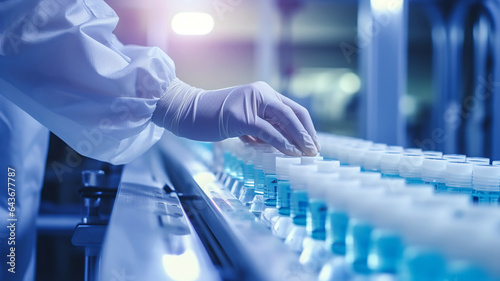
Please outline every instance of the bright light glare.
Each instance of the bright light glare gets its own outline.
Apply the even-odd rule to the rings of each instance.
[[[371,5],[374,10],[381,11],[385,11],[396,12],[400,10],[403,4],[403,0],[371,0]]]
[[[418,107],[417,100],[412,96],[407,94],[402,96],[401,97],[399,101],[399,106],[400,110],[406,117],[410,117],[414,116],[417,112]]]
[[[354,73],[350,72],[349,72],[342,75],[339,80],[339,88],[347,94],[353,94],[359,91],[361,84],[359,77]]]
[[[192,250],[186,250],[185,252],[179,255],[169,255],[167,254],[163,255],[163,265],[165,270],[167,274],[172,280],[187,281],[198,280],[200,277],[200,266],[198,260],[196,256]]]
[[[204,13],[177,13],[172,19],[171,25],[175,33],[182,35],[205,35],[209,33],[213,30],[214,26],[214,20],[212,16],[208,14]]]

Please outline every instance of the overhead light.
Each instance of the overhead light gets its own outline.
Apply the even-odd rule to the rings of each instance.
[[[402,8],[404,0],[370,0],[372,9],[376,10],[377,11],[382,11],[397,12]]]
[[[212,16],[206,13],[185,12],[174,15],[172,19],[171,25],[174,32],[180,35],[205,35],[209,33],[213,30],[214,26],[214,20]]]
[[[351,72],[347,72],[340,77],[339,82],[339,88],[345,93],[351,95],[356,93],[359,91],[361,86],[361,82],[357,74]]]

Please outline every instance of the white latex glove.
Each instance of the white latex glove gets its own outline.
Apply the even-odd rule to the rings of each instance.
[[[170,85],[166,93],[158,102],[157,107],[153,115],[154,122],[179,136],[202,141],[218,141],[227,138],[248,135],[256,137],[273,146],[285,154],[297,156],[304,155],[316,155],[319,150],[316,133],[308,111],[303,107],[273,90],[269,85],[263,82],[256,82],[251,84],[216,90],[207,91],[189,86],[178,79],[174,79]]]

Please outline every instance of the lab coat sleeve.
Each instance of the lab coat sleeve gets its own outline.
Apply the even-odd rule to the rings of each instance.
[[[112,33],[118,21],[115,12],[102,0],[8,0],[0,2],[0,93],[31,115],[82,155],[116,164],[127,163],[147,150],[161,137],[164,129],[151,121],[158,101],[167,91],[170,84],[175,78],[174,64],[166,54],[157,48],[122,45]]]

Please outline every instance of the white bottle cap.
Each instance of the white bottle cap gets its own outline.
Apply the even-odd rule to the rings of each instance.
[[[275,149],[269,146],[262,146],[256,148],[256,152],[254,160],[254,168],[257,169],[263,169],[263,154],[266,152],[275,152]]]
[[[405,187],[397,187],[387,188],[386,186],[386,190],[389,194],[396,195],[406,195],[413,199],[418,198],[423,198],[434,197],[434,189],[432,186],[423,184],[421,185],[408,185]]]
[[[348,214],[350,218],[355,218],[365,220],[370,220],[370,215],[373,210],[374,205],[377,205],[373,201],[379,200],[384,197],[385,194],[384,189],[380,188],[372,189],[364,189],[352,188],[346,190],[346,202]],[[361,197],[364,200],[360,200]]]
[[[362,186],[365,187],[381,186],[383,185],[381,182],[381,174],[376,172],[365,172],[357,174],[356,178],[360,181]]]
[[[493,161],[492,164],[494,166],[500,166],[500,160],[495,160],[497,161]]]
[[[406,188],[406,182],[404,179],[398,178],[382,178],[381,181],[381,183],[387,190],[398,189]]]
[[[385,150],[381,149],[373,148],[371,148],[366,151],[365,151],[363,159],[363,166],[365,170],[370,171],[380,171],[380,165],[381,157]]]
[[[340,166],[335,169],[335,172],[339,174],[340,179],[353,179],[357,177],[357,176],[360,172],[360,168],[359,166],[355,166],[347,165],[345,166]]]
[[[461,207],[469,206],[471,204],[470,197],[462,194],[442,194],[438,196],[428,196],[412,197],[412,204],[416,206],[430,207],[442,207],[447,208],[450,215],[454,210],[454,208]]]
[[[444,159],[436,158],[424,158],[422,166],[422,180],[425,182],[432,182],[445,183],[445,177],[446,169],[448,161]]]
[[[449,220],[449,211],[442,207],[438,206],[417,206],[413,205],[413,207],[408,209],[405,213],[406,220],[402,221],[400,227],[398,227],[406,244],[419,245],[430,247],[434,246],[437,242],[436,238],[439,237],[440,225],[448,220]]]
[[[500,166],[495,166],[476,164],[473,168],[473,190],[494,191],[500,191]]]
[[[442,152],[434,151],[422,151],[422,155],[423,154],[425,158],[442,158],[443,154]]]
[[[337,209],[345,211],[347,206],[346,198],[347,196],[347,191],[346,190],[358,188],[360,187],[360,182],[357,180],[335,180],[332,184],[327,190],[326,195],[328,206]]]
[[[444,154],[442,158],[445,159],[447,159],[455,161],[460,161],[465,162],[466,158],[466,156],[465,155],[457,154]]]
[[[371,149],[380,149],[385,150],[387,147],[387,145],[382,143],[373,143],[370,148]]]
[[[398,167],[399,173],[400,176],[406,178],[420,178],[421,176],[422,166],[424,158],[425,157],[421,154],[404,154],[401,158],[401,160]]]
[[[316,165],[303,165],[295,163],[289,166],[290,184],[291,189],[307,189],[308,180],[318,178],[316,175],[317,167]],[[331,180],[339,177],[338,175],[332,174],[330,175],[334,175],[326,180]]]
[[[407,154],[423,154],[422,149],[418,148],[408,148],[404,150],[404,153]]]
[[[405,149],[401,146],[387,146],[386,151],[399,152],[401,152],[401,154],[404,150]]]
[[[296,157],[286,156],[282,156],[276,157],[276,178],[279,180],[288,180],[290,176],[290,165],[293,164],[298,164],[302,161],[300,157]]]
[[[446,185],[453,187],[472,188],[472,178],[473,166],[471,163],[461,162],[449,161],[446,166],[445,179]]]
[[[405,210],[411,207],[411,198],[407,195],[402,194],[399,196],[386,196],[382,198],[379,198],[370,215],[370,219],[377,228],[381,228],[393,230],[404,221],[406,220],[405,215],[404,217]]]
[[[306,182],[308,193],[308,198],[316,198],[325,199],[328,190],[332,188],[336,181],[337,182],[339,177],[338,174],[331,174],[317,173],[311,172],[313,173],[309,173]],[[295,185],[295,178],[293,182]]]
[[[317,160],[313,163],[318,166],[318,172],[321,173],[335,173],[336,169],[336,168],[340,166],[340,161],[334,160]]]
[[[308,165],[315,164],[315,161],[318,160],[323,160],[323,157],[321,156],[301,156],[300,159],[300,163],[303,165]]]
[[[467,157],[466,162],[471,163],[475,165],[479,164],[488,165],[490,164],[490,160],[489,158],[477,157]]]
[[[348,163],[351,165],[362,166],[363,164],[363,159],[364,155],[367,150],[367,147],[361,146],[356,146],[358,147],[353,147],[349,149],[348,154]]]
[[[240,152],[240,156],[244,163],[247,164],[253,164],[256,154],[256,149],[252,146],[248,144],[246,144],[242,146]]]
[[[283,153],[275,152],[264,152],[262,157],[263,169],[264,173],[269,174],[275,174],[276,172],[276,157],[282,156],[284,155]]]
[[[401,158],[401,154],[400,152],[392,151],[386,151],[381,155],[380,164],[380,169],[382,174],[396,175],[400,174],[399,173],[398,169]]]

